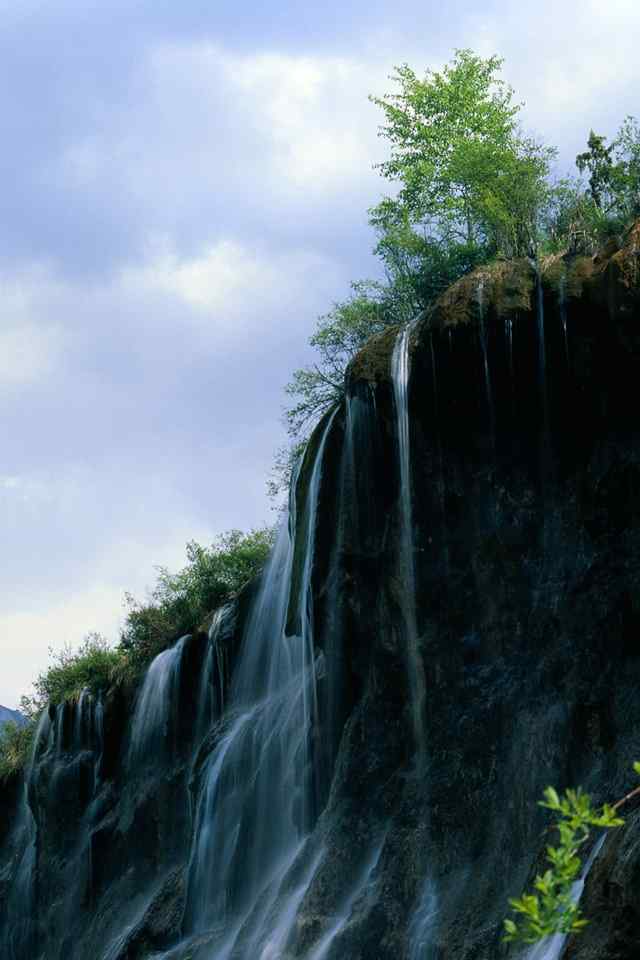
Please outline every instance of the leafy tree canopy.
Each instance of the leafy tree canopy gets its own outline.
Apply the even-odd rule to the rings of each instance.
[[[524,135],[517,119],[522,105],[513,102],[514,91],[498,77],[503,62],[499,57],[481,58],[469,50],[460,50],[442,71],[429,70],[421,80],[407,64],[398,67],[393,78],[398,92],[371,98],[383,111],[386,120],[379,132],[391,145],[391,157],[378,166],[385,179],[399,183],[398,196],[386,199],[372,210],[372,222],[384,234],[389,224],[405,221],[428,238],[449,244],[479,245],[509,255],[524,255],[534,249],[538,239],[539,217],[548,195],[547,176],[555,151]]]
[[[345,367],[369,337],[390,324],[404,324],[424,310],[455,280],[497,255],[526,256],[570,250],[591,253],[611,235],[618,236],[640,212],[640,126],[629,116],[608,147],[606,138],[591,131],[586,150],[575,159],[579,173],[588,177],[588,187],[579,177],[551,178],[551,166],[557,151],[524,134],[520,122],[521,104],[514,100],[514,90],[500,78],[503,61],[498,57],[481,58],[470,50],[459,50],[441,71],[428,70],[422,79],[406,64],[394,69],[395,92],[371,99],[385,114],[379,133],[390,144],[390,157],[378,165],[381,174],[398,188],[369,211],[385,282],[356,282],[349,298],[321,317],[309,344],[317,350],[315,363],[295,371],[286,389],[288,401],[284,415],[291,443],[278,451],[269,489],[273,496],[286,490],[292,469],[315,423],[343,396]]]

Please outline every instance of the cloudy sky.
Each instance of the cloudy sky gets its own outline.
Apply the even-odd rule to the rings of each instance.
[[[386,92],[392,65],[407,61],[418,71],[443,64],[458,46],[506,57],[505,75],[525,102],[527,128],[561,148],[561,165],[568,168],[590,127],[611,134],[627,113],[640,113],[637,44],[640,22],[638,0],[562,0],[472,2],[468,0],[373,0],[240,3],[235,0],[0,0],[0,538],[0,703],[13,707],[47,660],[47,648],[78,642],[91,629],[116,639],[125,589],[143,596],[158,564],[181,567],[187,539],[206,541],[230,527],[250,528],[273,518],[264,487],[275,448],[282,443],[282,389],[293,369],[308,360],[307,342],[317,316],[346,294],[351,280],[376,274],[366,212],[385,188],[371,167],[385,147],[375,134],[379,116],[366,94]]]

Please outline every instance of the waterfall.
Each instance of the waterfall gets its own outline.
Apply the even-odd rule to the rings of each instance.
[[[101,697],[94,698],[88,688],[84,688],[74,708],[73,726],[71,748],[74,753],[79,753],[84,750],[95,750],[98,756],[102,750],[103,726],[103,709]]]
[[[505,336],[507,352],[507,357],[510,377],[510,381],[513,382],[513,321],[511,316],[507,314],[505,318]]]
[[[431,879],[427,878],[418,907],[413,916],[409,931],[409,951],[408,960],[430,960],[434,953],[429,949],[433,947],[438,911],[438,903],[435,885]]]
[[[37,858],[37,826],[31,805],[31,794],[34,787],[37,764],[40,754],[50,749],[52,737],[52,725],[48,708],[41,715],[35,733],[30,760],[24,775],[24,780],[18,814],[8,842],[13,852],[13,861],[16,867],[7,887],[7,897],[0,907],[3,921],[0,925],[0,955],[3,960],[19,960],[35,954],[34,940],[35,936],[35,881]]]
[[[183,651],[187,636],[180,639],[173,647],[160,653],[153,661],[148,669],[136,703],[129,746],[128,763],[130,767],[158,762],[158,758],[164,756],[171,745],[171,739],[175,732],[175,722],[179,708],[178,699],[180,672]]]
[[[553,474],[553,470],[547,387],[544,294],[541,271],[539,261],[533,259],[531,263],[536,275],[536,310],[538,341],[538,375],[540,402],[542,417],[542,422],[540,434],[540,476],[546,497],[548,493],[548,483]],[[546,544],[548,529],[545,509],[545,522],[543,532]]]
[[[350,892],[338,912],[332,919],[331,926],[308,955],[307,960],[325,960],[333,944],[347,925],[355,905],[365,893],[379,862],[386,837],[386,833],[382,839],[375,847],[362,868]]]
[[[198,780],[193,841],[188,872],[188,887],[184,932],[207,942],[206,960],[266,960],[279,957],[293,926],[299,906],[323,857],[323,850],[309,850],[308,836],[312,825],[314,760],[311,744],[316,732],[316,687],[311,590],[318,504],[325,447],[335,413],[325,423],[308,477],[302,511],[296,516],[296,482],[302,474],[299,466],[292,485],[289,525],[283,523],[247,620],[225,712],[214,731],[214,746],[196,774]],[[292,597],[297,529],[304,531],[303,552],[297,595]],[[290,605],[294,604],[299,631],[294,635],[285,634]]]
[[[491,440],[495,449],[495,414],[489,364],[488,355],[488,350],[487,333],[485,321],[485,314],[484,291],[485,281],[483,277],[479,277],[476,294],[477,299],[480,339],[483,361],[484,383],[489,418]]]
[[[540,266],[537,260],[534,264],[536,276],[536,310],[538,330],[539,358],[539,368],[540,388],[546,408],[546,348],[545,337],[544,296]]]
[[[559,960],[569,935],[559,933],[532,946],[524,955],[522,960]],[[574,904],[579,903],[587,878],[592,867],[601,850],[607,835],[604,835],[597,841],[579,877],[574,883],[571,890],[571,899]]]
[[[570,363],[568,332],[567,306],[566,295],[566,276],[563,272],[559,282],[558,296],[560,317],[563,330],[566,360],[568,367]]]
[[[418,643],[416,604],[416,583],[415,576],[410,458],[410,437],[408,403],[409,375],[410,371],[409,348],[413,325],[409,324],[400,330],[393,350],[391,366],[396,413],[399,463],[400,493],[399,498],[400,510],[399,553],[398,562],[400,582],[401,605],[405,631],[410,695],[418,768],[422,769],[425,757],[425,737],[423,716],[425,697],[424,669]]]
[[[230,610],[230,606],[223,606],[215,612],[208,634],[208,642],[202,670],[197,705],[196,732],[196,749],[202,739],[208,732],[216,719],[222,716],[225,706],[225,688],[227,669],[224,649],[218,641],[227,616]]]
[[[437,369],[433,333],[431,330],[429,336],[434,408],[434,429],[436,440],[436,447],[438,467],[438,479],[437,488],[442,535],[443,553],[446,575],[448,576],[450,568],[449,539],[447,532],[447,523],[445,501],[446,486],[441,427]]]
[[[74,708],[71,744],[71,752],[78,757],[83,751],[90,751],[94,754],[93,769],[93,780],[92,793],[96,790],[99,781],[103,755],[103,741],[104,735],[103,724],[104,712],[101,696],[94,698],[88,688],[84,688]],[[61,720],[60,736],[62,736],[62,722]],[[63,748],[60,742],[58,752]]]

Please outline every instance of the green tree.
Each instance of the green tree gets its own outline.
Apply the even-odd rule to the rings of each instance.
[[[441,241],[413,228],[407,211],[389,199],[381,202],[371,213],[371,221],[378,234],[378,241],[375,250],[384,265],[388,287],[388,300],[394,304],[393,316],[396,322],[401,323],[413,318],[421,311],[426,310],[445,289],[458,279],[488,259],[488,250],[475,243],[458,242],[454,243]]]
[[[468,248],[475,246],[510,255],[528,254],[538,241],[541,212],[548,199],[547,175],[555,152],[523,134],[518,118],[521,106],[513,101],[513,90],[498,77],[503,62],[499,57],[481,58],[469,50],[460,50],[442,71],[429,70],[421,80],[407,64],[397,67],[393,78],[400,91],[371,99],[383,110],[386,119],[379,132],[391,144],[391,157],[378,166],[385,178],[400,185],[397,197],[387,198],[371,211],[373,224],[384,232],[389,221],[406,221],[418,234],[447,245],[461,244]]]
[[[573,206],[571,212],[571,228],[576,236],[587,238],[586,246],[593,250],[610,236],[620,235],[640,214],[640,127],[634,117],[627,117],[611,143],[607,146],[607,138],[591,130],[588,138],[587,149],[576,157],[576,165],[580,173],[588,176],[588,185],[586,189],[580,184],[574,186]]]
[[[344,396],[344,376],[347,365],[370,336],[380,331],[390,324],[401,322],[393,304],[393,291],[381,284],[366,281],[352,284],[351,297],[340,303],[335,303],[331,311],[318,319],[316,329],[309,342],[316,351],[317,359],[313,364],[295,371],[286,389],[286,395],[292,399],[285,412],[285,419],[289,436],[298,440],[307,436],[326,411]]]
[[[313,429],[325,413],[343,398],[345,389],[345,373],[349,363],[370,337],[390,325],[405,323],[415,316],[418,301],[410,280],[405,285],[397,275],[387,283],[372,281],[361,281],[352,283],[350,296],[344,301],[335,303],[328,313],[319,317],[314,332],[309,341],[316,352],[315,362],[294,372],[285,390],[288,400],[283,414],[290,442],[277,450],[267,488],[270,496],[278,502],[288,490],[293,470]]]
[[[623,123],[617,134],[614,142],[618,169],[618,174],[615,183],[619,213],[627,224],[640,215],[640,125],[635,118],[628,116]]]
[[[528,253],[537,242],[543,207],[550,199],[545,179],[553,153],[522,134],[517,120],[520,106],[513,103],[513,90],[497,77],[503,62],[496,56],[485,60],[464,49],[440,72],[428,71],[423,81],[406,65],[397,68],[394,78],[401,91],[371,100],[383,109],[386,121],[380,132],[391,144],[391,159],[378,165],[384,177],[401,185],[396,197],[386,197],[370,211],[370,220],[377,234],[376,254],[381,258],[387,281],[354,283],[350,297],[320,318],[309,344],[316,350],[316,362],[295,371],[286,389],[288,401],[284,414],[291,443],[278,451],[269,490],[278,495],[287,486],[295,460],[316,422],[343,396],[345,368],[367,339],[389,325],[407,323],[428,307],[451,283],[497,253]]]
[[[605,147],[606,137],[598,135],[591,129],[587,143],[588,150],[576,156],[576,165],[581,173],[588,172],[589,176],[589,187],[591,198],[597,209],[603,212],[609,212],[615,203],[614,194],[614,186],[618,173],[615,161],[615,143]]]

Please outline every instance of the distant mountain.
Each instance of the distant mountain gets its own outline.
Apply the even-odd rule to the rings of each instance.
[[[12,721],[20,723],[24,723],[24,716],[18,712],[0,705],[0,725],[1,725],[8,721]]]

